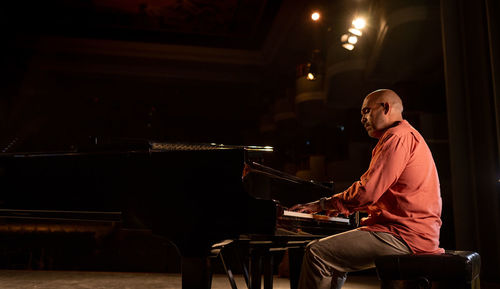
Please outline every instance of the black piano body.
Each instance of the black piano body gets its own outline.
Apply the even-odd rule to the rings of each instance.
[[[14,223],[27,220],[36,221],[68,222],[93,218],[121,222],[123,227],[134,227],[147,228],[171,241],[177,248],[182,258],[183,288],[210,288],[210,278],[206,261],[213,244],[229,239],[237,239],[243,236],[272,236],[276,234],[282,208],[295,203],[311,201],[331,194],[331,188],[308,181],[292,178],[251,162],[249,153],[261,153],[269,148],[257,147],[234,147],[218,145],[187,145],[152,143],[148,149],[139,150],[47,153],[12,153],[0,155],[0,182],[3,186],[0,201],[0,221]],[[334,230],[338,232],[350,227],[340,223]],[[241,177],[246,165],[246,173],[244,182]],[[287,199],[286,194],[294,196]]]

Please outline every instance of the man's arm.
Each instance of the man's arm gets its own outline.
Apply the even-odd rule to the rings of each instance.
[[[341,213],[347,215],[364,208],[376,202],[390,187],[396,183],[407,164],[410,156],[411,134],[406,135],[402,137],[390,134],[382,138],[375,148],[372,157],[368,170],[361,176],[360,180],[354,183],[347,189],[343,192],[335,195],[328,201],[326,207],[337,209]]]
[[[356,211],[362,210],[371,204],[375,203],[392,185],[396,183],[406,166],[410,156],[411,134],[402,137],[390,134],[382,138],[374,149],[370,165],[367,171],[361,176],[360,180],[354,183],[347,189],[343,192],[323,200],[323,207],[321,209],[320,200],[305,204],[299,204],[292,207],[291,210],[309,213],[314,213],[322,211],[332,211],[334,215],[340,213],[345,215],[349,215]]]

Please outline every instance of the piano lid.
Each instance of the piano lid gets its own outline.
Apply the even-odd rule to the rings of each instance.
[[[233,145],[228,145],[212,143],[178,143],[160,142],[150,141],[150,151],[156,152],[167,151],[173,151],[210,150],[217,150],[238,149],[242,149],[246,151],[254,151],[271,152],[275,149],[271,146],[255,146]]]

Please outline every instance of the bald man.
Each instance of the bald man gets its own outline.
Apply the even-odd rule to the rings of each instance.
[[[438,174],[430,151],[423,138],[402,116],[403,106],[401,99],[393,90],[381,89],[368,94],[364,99],[361,109],[361,122],[370,137],[377,138],[378,142],[372,152],[372,157],[368,170],[344,192],[311,203],[296,205],[290,209],[300,212],[313,213],[324,211],[331,215],[341,214],[349,215],[357,211],[367,212],[368,216],[363,219],[359,228],[311,242],[306,248],[298,289],[330,288],[341,288],[349,272],[367,269],[374,267],[374,261],[377,256],[416,253],[440,253],[445,251],[439,245],[439,236],[441,224],[441,200]]]

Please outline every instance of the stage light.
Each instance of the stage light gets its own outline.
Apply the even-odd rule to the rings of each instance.
[[[364,28],[366,26],[366,22],[365,19],[361,18],[357,18],[355,19],[354,19],[352,23],[354,27],[355,28],[359,30]]]
[[[348,42],[351,44],[356,44],[358,40],[359,39],[355,36],[352,36],[348,37]]]
[[[349,35],[347,34],[343,34],[341,37],[341,42],[343,42],[344,43],[348,41]]]
[[[314,61],[316,58],[313,51],[313,55],[312,59],[313,59],[311,62],[307,63],[307,72],[306,79],[310,80],[312,81],[316,79],[319,72],[318,70],[318,66]]]
[[[352,50],[354,49],[354,45],[353,44],[345,43],[341,45],[343,46],[343,47],[348,50]]]
[[[362,32],[359,30],[354,28],[350,28],[348,31],[352,34],[356,35],[357,36],[362,36]]]
[[[318,21],[320,18],[320,13],[318,12],[313,12],[311,15],[311,19],[314,21]]]

